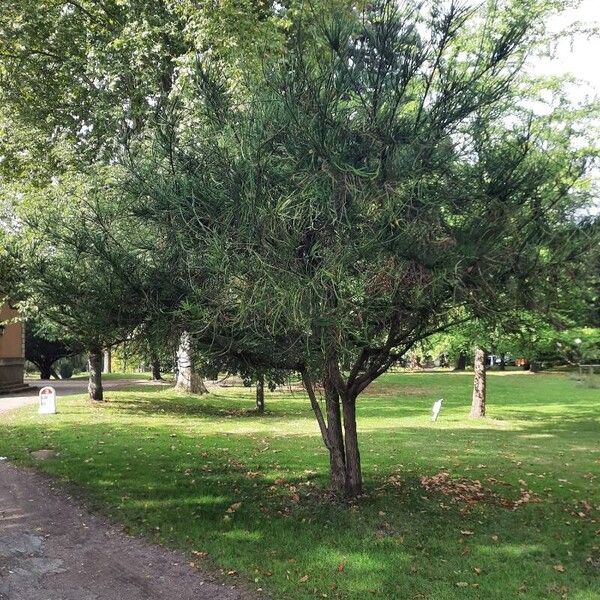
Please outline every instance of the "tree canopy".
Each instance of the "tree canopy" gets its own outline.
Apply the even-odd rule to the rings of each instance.
[[[149,151],[142,147],[132,158],[130,187],[146,210],[182,233],[177,238],[186,261],[190,291],[183,309],[207,353],[231,354],[254,365],[297,369],[303,373],[332,462],[335,484],[353,496],[361,491],[359,454],[356,440],[355,401],[360,392],[419,341],[464,319],[493,315],[505,307],[528,306],[532,292],[550,292],[550,273],[579,254],[571,232],[577,212],[590,201],[584,177],[594,150],[573,141],[580,133],[563,109],[541,117],[524,109],[528,94],[520,72],[527,47],[536,42],[548,4],[526,7],[518,1],[477,8],[403,5],[383,1],[369,6],[361,13],[351,10],[300,20],[283,60],[264,65],[263,76],[240,91],[208,61],[197,63],[194,105],[181,113],[172,112]],[[325,379],[329,426],[311,390],[310,381]],[[340,401],[344,416],[345,442],[341,434]]]

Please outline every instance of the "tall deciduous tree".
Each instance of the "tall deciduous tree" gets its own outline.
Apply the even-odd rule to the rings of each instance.
[[[252,71],[259,70],[261,57],[282,50],[290,23],[285,7],[267,2],[227,2],[216,8],[210,3],[200,3],[190,0],[85,0],[58,2],[51,0],[5,0],[0,11],[0,203],[18,196],[25,199],[45,192],[49,199],[54,194],[53,185],[60,185],[64,194],[69,192],[63,181],[75,178],[86,178],[90,169],[104,166],[104,177],[109,177],[134,140],[156,125],[156,117],[173,94],[179,102],[195,103],[186,93],[186,83],[199,54],[208,54],[235,79],[241,75],[237,63],[252,64]],[[165,287],[159,282],[161,300],[149,293],[147,310],[163,321],[168,314],[170,328],[184,330],[186,326],[175,317],[183,298],[182,286],[174,285],[169,298],[164,295]],[[175,281],[185,278],[179,267],[185,257],[177,256],[176,232],[171,231],[167,236],[158,234],[152,245]],[[103,237],[106,224],[88,212],[84,228],[87,234]],[[113,269],[106,279],[119,277],[125,270],[111,267],[91,244],[87,254],[98,259],[97,269]],[[122,281],[114,285],[124,290],[130,282]],[[181,374],[194,366],[188,360]],[[66,293],[63,298],[66,305],[71,302]],[[39,228],[36,235],[45,235],[45,231]],[[98,290],[98,298],[105,294],[105,290]]]
[[[564,109],[544,119],[528,114],[522,101],[528,93],[518,74],[526,51],[541,34],[549,3],[525,4],[506,0],[467,10],[457,4],[370,2],[361,15],[353,10],[323,11],[297,23],[285,60],[265,63],[262,81],[239,79],[237,88],[211,64],[198,64],[193,112],[166,120],[163,132],[152,152],[133,156],[131,187],[137,189],[142,207],[150,214],[169,216],[163,222],[185,234],[176,238],[186,258],[189,292],[184,309],[191,331],[208,353],[230,355],[256,367],[295,369],[302,375],[330,460],[333,489],[352,498],[363,491],[356,413],[358,395],[419,341],[453,325],[453,315],[482,316],[523,303],[531,286],[547,286],[546,274],[572,257],[575,247],[557,245],[576,209],[586,202],[585,189],[578,186],[588,164],[589,148],[574,149],[570,138],[575,128],[561,126],[572,118]],[[326,408],[320,409],[315,384],[322,381]]]

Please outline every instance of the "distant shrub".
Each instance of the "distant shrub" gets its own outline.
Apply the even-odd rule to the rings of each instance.
[[[64,361],[59,366],[58,371],[61,378],[62,379],[68,379],[72,377],[73,373],[73,367],[70,362]]]

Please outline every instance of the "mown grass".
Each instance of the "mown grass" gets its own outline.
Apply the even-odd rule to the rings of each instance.
[[[469,420],[471,376],[458,374],[387,374],[358,402],[366,496],[354,506],[334,503],[327,497],[327,456],[306,398],[300,391],[267,394],[267,414],[255,416],[251,389],[220,389],[205,397],[185,397],[164,388],[138,387],[122,391],[107,390],[108,402],[92,406],[81,396],[59,399],[59,415],[41,417],[31,408],[0,416],[0,453],[22,464],[32,464],[29,450],[55,448],[60,456],[35,466],[75,485],[91,504],[133,532],[187,552],[198,567],[221,570],[225,579],[282,599],[334,598],[449,599],[565,598],[587,600],[600,598],[600,430],[598,418],[600,394],[563,375],[509,373],[489,376],[488,419]],[[476,480],[506,499],[518,499],[522,490],[529,490],[540,499],[511,510],[489,499],[470,508],[422,488],[418,477],[443,471]],[[438,422],[430,422],[430,404],[439,397],[446,399]]]

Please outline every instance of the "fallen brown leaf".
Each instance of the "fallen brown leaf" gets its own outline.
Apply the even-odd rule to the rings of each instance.
[[[234,513],[241,507],[242,503],[241,502],[237,502],[233,504],[226,510],[226,512],[231,514]]]

